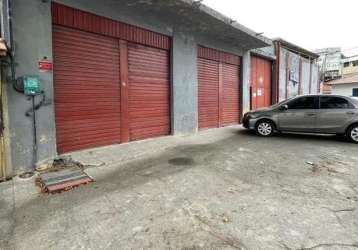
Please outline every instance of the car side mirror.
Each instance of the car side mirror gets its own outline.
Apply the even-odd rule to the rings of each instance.
[[[279,109],[281,110],[279,111],[284,111],[288,110],[288,105],[283,105],[282,106],[281,105]]]

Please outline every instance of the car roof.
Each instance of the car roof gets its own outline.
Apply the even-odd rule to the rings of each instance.
[[[293,98],[293,99],[301,97],[338,97],[350,100],[358,109],[358,99],[354,97],[345,96],[341,95],[327,94],[308,94],[306,95],[299,95]]]
[[[295,97],[306,97],[304,96],[309,97],[339,97],[351,99],[356,100],[355,98],[347,96],[340,95],[330,94],[309,94],[305,95],[299,95]]]

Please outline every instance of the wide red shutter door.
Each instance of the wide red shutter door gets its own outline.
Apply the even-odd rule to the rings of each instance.
[[[239,123],[239,65],[234,65],[223,63],[222,66],[222,86],[223,84],[222,91],[222,126],[234,125]]]
[[[119,76],[120,72],[119,59],[119,49],[118,40],[94,34],[57,26],[53,26],[53,35],[54,71],[55,107],[58,152],[61,153],[118,143],[120,142],[120,87]]]
[[[215,61],[208,59],[198,58],[198,100],[199,122],[199,129],[215,128],[219,126],[219,63]]]
[[[128,62],[129,100],[129,126],[130,140],[137,140],[170,134],[170,86],[169,63],[169,52],[166,50],[158,49],[131,43],[128,43]]]

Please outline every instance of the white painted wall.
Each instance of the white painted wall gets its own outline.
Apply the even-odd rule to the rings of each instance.
[[[358,88],[358,83],[353,83],[355,84],[346,84],[336,85],[332,85],[332,91],[331,95],[332,94],[347,96],[352,96],[353,90],[353,88]]]

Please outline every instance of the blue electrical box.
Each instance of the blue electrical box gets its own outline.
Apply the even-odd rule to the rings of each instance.
[[[24,90],[24,94],[29,96],[33,96],[41,94],[41,82],[38,76],[24,76],[23,78]]]

